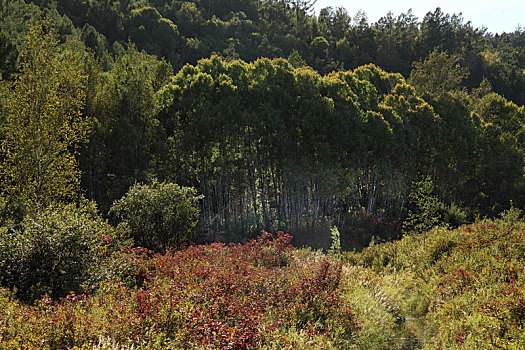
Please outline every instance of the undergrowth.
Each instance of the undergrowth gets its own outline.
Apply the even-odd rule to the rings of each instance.
[[[347,253],[345,257],[349,268],[349,290],[346,296],[354,304],[358,320],[363,320],[362,329],[356,340],[364,349],[396,349],[413,348],[436,349],[516,349],[525,348],[524,326],[525,322],[525,223],[519,220],[519,210],[506,211],[498,220],[483,220],[471,225],[465,225],[455,229],[435,228],[424,235],[412,233],[397,241],[372,246],[359,253]]]
[[[103,283],[93,295],[77,295],[72,293],[58,301],[45,297],[35,306],[21,305],[4,289],[0,298],[0,348],[31,348],[38,349],[95,348],[103,343],[115,348],[182,349],[223,349],[282,348],[302,346],[314,348],[327,348],[347,343],[358,329],[352,308],[342,297],[339,287],[342,275],[341,263],[310,253],[299,259],[294,256],[290,243],[291,236],[281,233],[274,236],[266,233],[257,239],[243,244],[216,244],[193,246],[158,256],[142,248],[127,249],[126,270],[129,276]],[[128,281],[138,281],[134,286]]]
[[[520,212],[511,209],[496,220],[484,220],[457,228],[437,227],[425,233],[409,233],[399,240],[370,246],[359,253],[325,254],[305,248],[293,249],[290,244],[291,236],[281,233],[274,235],[266,233],[254,240],[241,244],[221,244],[197,245],[160,255],[143,248],[124,249],[112,259],[111,271],[91,294],[70,294],[58,300],[45,297],[33,305],[23,304],[7,289],[0,290],[0,348],[59,349],[375,349],[525,349],[525,223],[519,219]]]

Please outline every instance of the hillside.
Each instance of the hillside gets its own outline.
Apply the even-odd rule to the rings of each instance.
[[[419,19],[410,12],[394,16],[385,8],[383,17],[375,23],[369,23],[364,12],[350,13],[342,7],[321,9],[318,17],[313,14],[313,1],[286,1],[266,0],[234,1],[228,0],[212,1],[122,0],[118,1],[46,0],[1,0],[0,5],[2,56],[0,67],[4,80],[16,69],[16,62],[25,34],[24,23],[35,20],[40,9],[55,19],[62,35],[73,35],[81,39],[96,55],[106,67],[132,42],[139,49],[170,62],[176,72],[186,63],[195,64],[199,60],[216,54],[228,60],[239,59],[249,62],[261,57],[272,58],[298,58],[323,75],[332,71],[350,70],[371,62],[389,72],[398,72],[408,77],[413,68],[413,63],[424,59],[435,49],[453,54],[470,73],[463,85],[469,89],[477,88],[484,78],[488,80],[496,92],[520,105],[525,103],[523,66],[525,58],[525,34],[522,27],[511,33],[493,34],[482,28],[476,28],[459,14],[446,14],[438,8]]]
[[[96,202],[106,218],[114,202],[123,197],[133,184],[157,181],[192,187],[204,198],[199,202],[200,215],[193,239],[203,241],[219,239],[234,240],[266,230],[295,232],[297,241],[326,247],[329,227],[338,226],[348,248],[367,246],[373,229],[382,238],[396,238],[411,207],[412,184],[430,176],[444,218],[458,208],[465,223],[478,215],[492,217],[513,204],[524,206],[523,153],[525,114],[522,104],[524,58],[523,32],[495,35],[473,28],[459,16],[444,14],[438,9],[419,20],[407,13],[395,18],[389,15],[370,25],[363,15],[352,18],[344,9],[325,9],[317,16],[312,15],[310,2],[226,2],[108,1],[4,1],[0,2],[2,76],[0,138],[4,139],[2,197],[11,202],[9,223],[22,220],[25,194],[15,192],[34,181],[26,167],[38,163],[34,158],[14,159],[24,153],[13,144],[22,139],[12,124],[37,96],[22,95],[23,81],[38,71],[16,74],[31,55],[27,36],[34,24],[45,18],[43,32],[51,32],[53,45],[38,49],[56,51],[53,68],[48,61],[36,70],[69,68],[59,79],[67,79],[76,96],[57,95],[63,105],[78,112],[82,126],[70,139],[68,158],[55,175],[72,165],[60,186],[65,192],[56,196],[59,201],[79,194]],[[42,99],[52,98],[54,91],[43,92]],[[317,243],[307,232],[318,232]],[[26,96],[26,101],[17,101],[17,96]]]
[[[140,349],[181,348],[248,349],[257,348],[348,349],[479,348],[518,349],[525,345],[522,329],[525,318],[524,257],[525,223],[518,219],[519,211],[513,210],[504,214],[501,220],[485,220],[456,229],[436,228],[422,234],[410,234],[399,241],[374,245],[359,253],[345,253],[343,265],[335,255],[328,256],[308,249],[292,249],[289,244],[291,237],[280,233],[273,237],[268,233],[246,244],[194,246],[164,255],[152,255],[146,250],[133,249],[114,257],[120,265],[119,277],[103,282],[93,294],[71,294],[57,302],[44,298],[34,307],[24,306],[13,300],[8,291],[3,290],[0,299],[0,347],[110,349]],[[109,271],[112,265],[106,262],[103,268]]]
[[[502,219],[481,221],[455,229],[437,228],[422,234],[409,234],[399,241],[374,245],[357,254],[346,254],[349,283],[347,295],[355,307],[356,314],[361,315],[362,325],[360,349],[400,349],[408,343],[408,348],[442,349],[453,348],[478,349],[518,349],[525,346],[523,331],[525,316],[524,240],[525,226],[518,218],[519,212],[514,209],[503,214]]]
[[[369,24],[361,12],[352,17],[343,9],[326,8],[316,17],[311,10],[313,1],[233,1],[101,0],[47,1],[0,0],[0,348],[83,349],[203,349],[304,349],[523,348],[525,225],[518,216],[525,205],[525,31],[493,35],[437,8],[419,21],[410,12]]]

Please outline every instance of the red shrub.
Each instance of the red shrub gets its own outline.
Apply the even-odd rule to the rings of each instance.
[[[258,239],[242,244],[215,244],[191,246],[181,251],[152,256],[150,252],[138,249],[131,250],[127,253],[133,262],[132,274],[139,274],[143,279],[141,286],[131,287],[119,282],[104,283],[97,293],[90,297],[70,295],[57,304],[47,301],[41,304],[34,317],[43,317],[50,326],[37,326],[44,329],[43,334],[54,333],[52,346],[64,348],[95,341],[101,336],[109,337],[120,343],[146,343],[156,341],[162,336],[164,342],[187,348],[192,347],[222,349],[248,349],[260,347],[277,328],[293,328],[312,334],[328,336],[338,334],[350,335],[356,329],[353,312],[340,296],[338,288],[342,271],[340,265],[325,260],[299,264],[292,259],[289,235],[279,232],[274,236],[266,232]]]

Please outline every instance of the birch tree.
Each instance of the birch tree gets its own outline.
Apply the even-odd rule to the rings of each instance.
[[[49,24],[45,21],[30,28],[22,55],[18,73],[8,96],[5,112],[6,118],[5,137],[2,143],[2,153],[1,182],[3,192],[23,202],[35,217],[43,206],[56,201],[71,199],[79,188],[79,172],[75,155],[77,145],[84,140],[87,132],[87,123],[81,114],[85,101],[85,87],[86,77],[83,73],[80,62],[82,56],[77,50],[69,49],[67,45],[61,45]]]

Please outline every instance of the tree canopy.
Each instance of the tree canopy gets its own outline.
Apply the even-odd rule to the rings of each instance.
[[[152,179],[194,188],[205,197],[199,200],[200,215],[196,229],[205,239],[227,235],[254,234],[263,229],[281,229],[299,232],[322,231],[337,225],[344,243],[363,219],[358,212],[389,222],[403,221],[408,214],[412,182],[429,177],[444,208],[462,207],[471,215],[493,215],[513,203],[523,205],[523,100],[523,31],[496,35],[474,28],[459,15],[448,15],[437,9],[420,20],[409,11],[396,17],[390,13],[371,25],[363,12],[351,16],[344,8],[325,8],[317,16],[310,11],[311,2],[212,2],[120,1],[26,2],[17,0],[0,2],[2,75],[1,122],[4,208],[15,208],[4,199],[18,193],[21,202],[46,204],[59,200],[69,201],[79,194],[97,202],[104,213],[136,183],[151,184]],[[35,71],[30,69],[28,52],[46,52]],[[29,24],[44,16],[50,27],[36,34]],[[37,139],[45,153],[38,155],[34,133],[44,129],[47,138]],[[40,113],[32,113],[30,101],[43,101]],[[53,159],[38,170],[39,160]]]
[[[77,144],[86,139],[87,125],[86,121],[82,116],[85,100],[85,92],[86,76],[82,69],[82,56],[70,42],[60,46],[54,30],[48,23],[34,25],[30,30],[21,57],[20,70],[7,97],[6,105],[5,136],[2,143],[3,158],[2,167],[2,184],[4,192],[28,204],[36,214],[40,208],[58,200],[71,199],[79,188],[79,170],[74,155]]]

